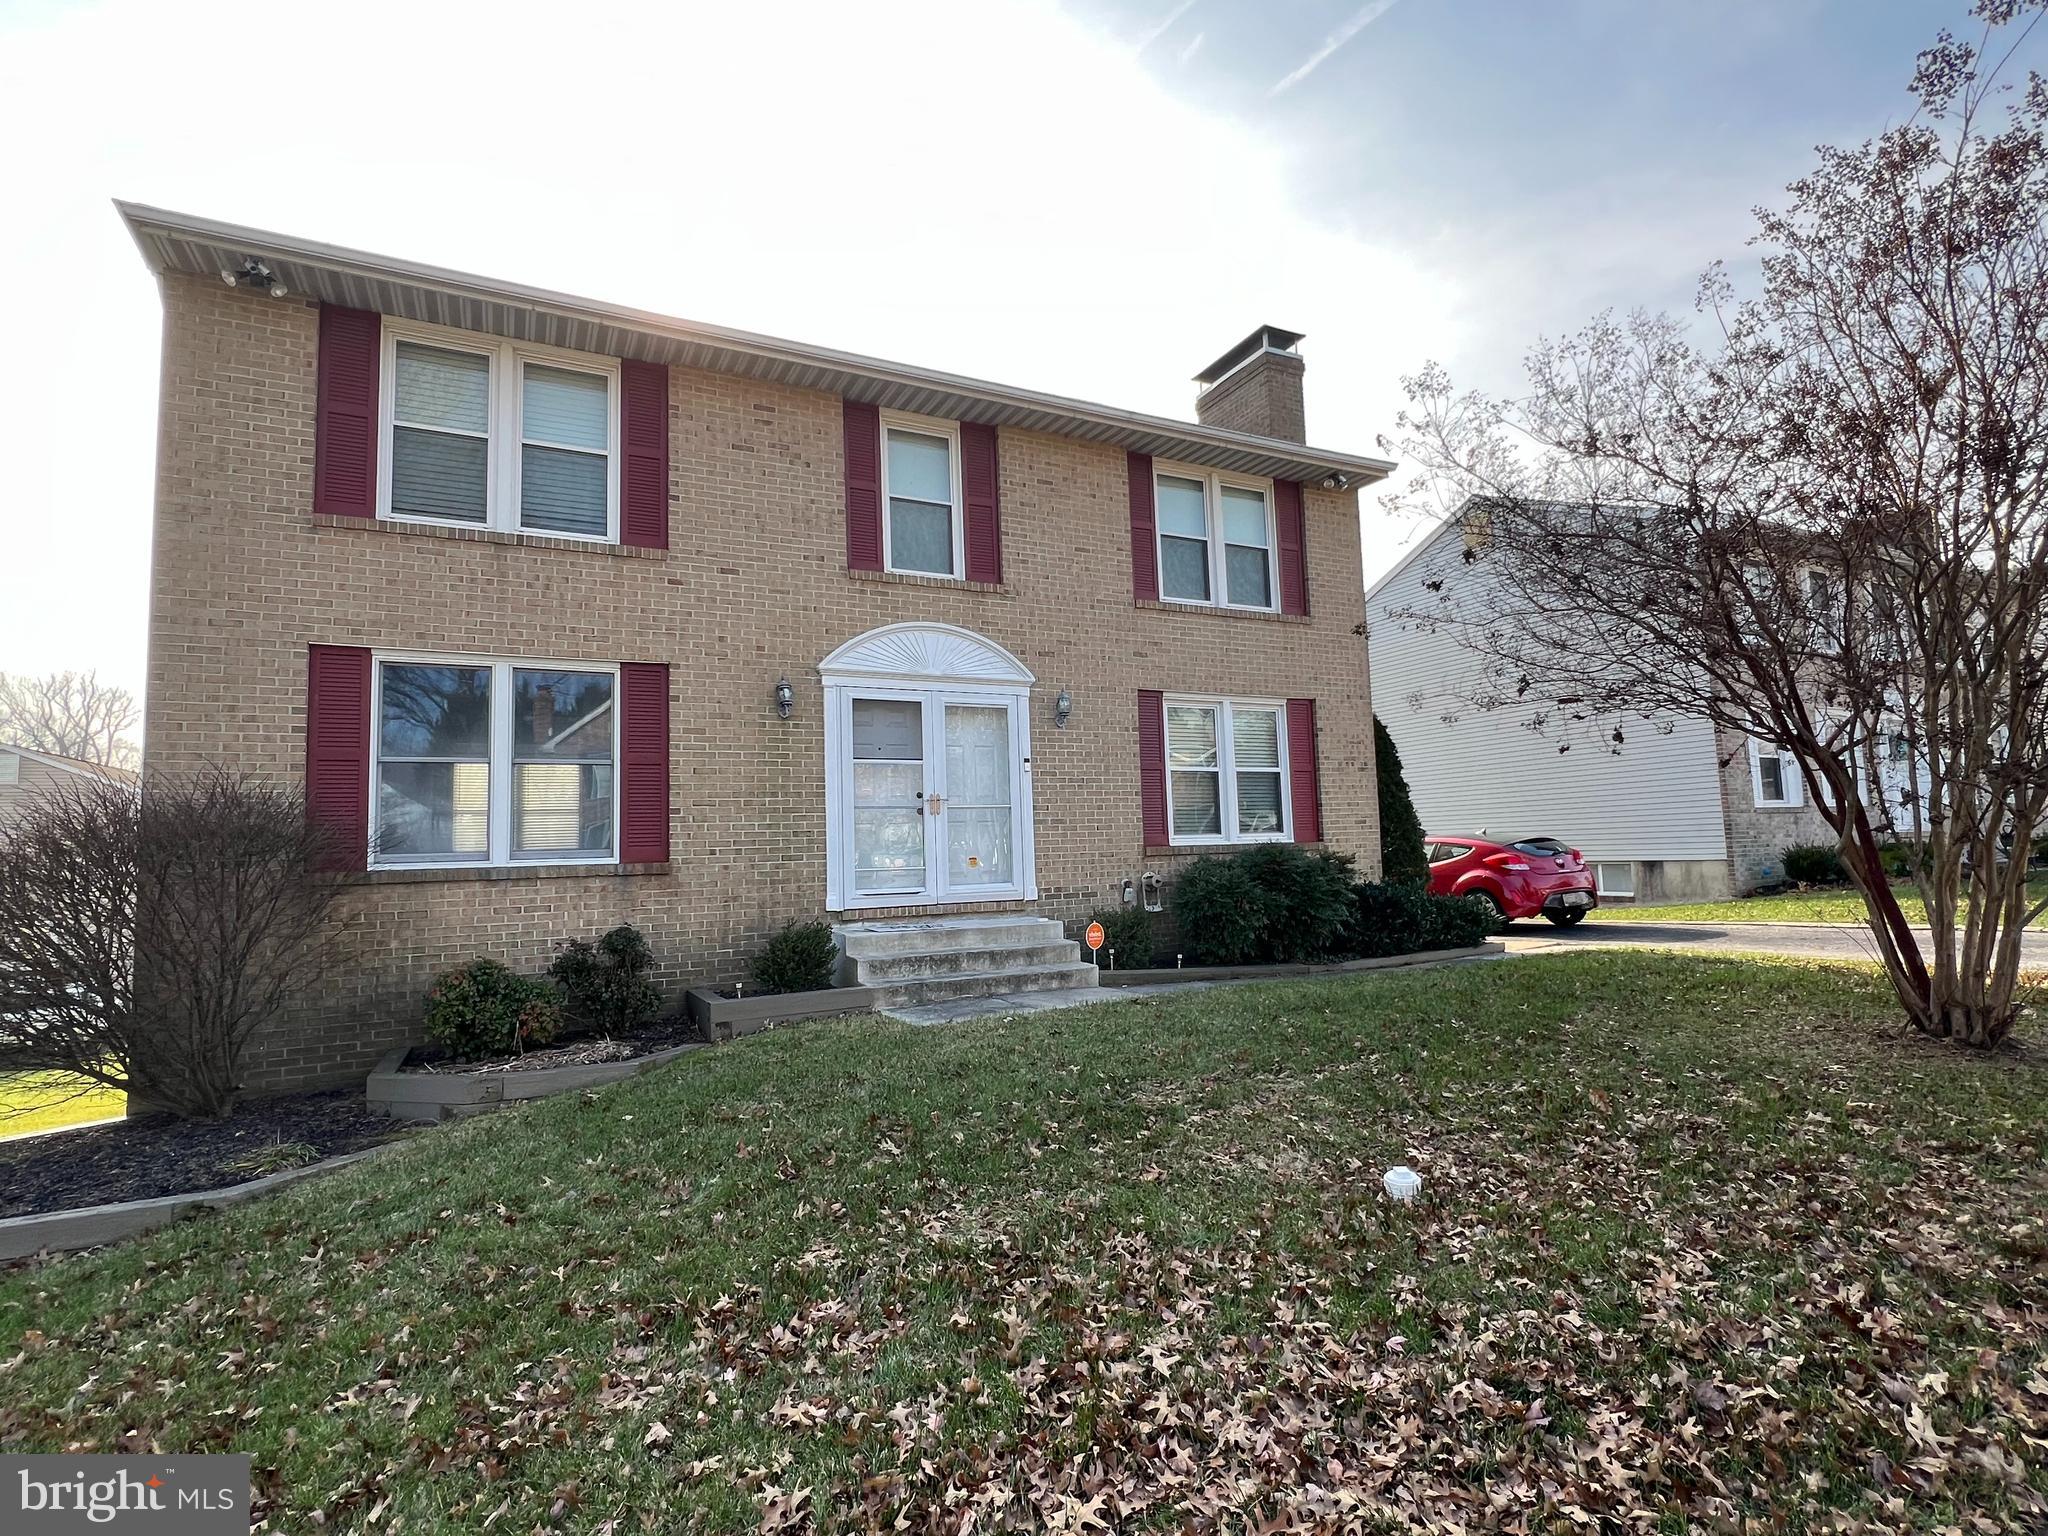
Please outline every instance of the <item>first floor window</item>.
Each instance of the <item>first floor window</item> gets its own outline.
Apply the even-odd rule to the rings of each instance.
[[[531,667],[509,662],[392,659],[378,661],[375,758],[376,781],[373,862],[384,866],[610,860],[615,846],[616,673],[612,670]]]
[[[1801,804],[1800,786],[1796,762],[1791,754],[1778,747],[1752,738],[1750,744],[1756,805],[1760,808],[1791,808]]]
[[[1289,823],[1281,705],[1219,700],[1169,700],[1166,706],[1165,737],[1172,842],[1253,841],[1286,837]]]
[[[887,563],[889,570],[952,577],[961,575],[955,438],[950,429],[920,430],[906,425],[888,424],[885,431],[884,487],[887,522]]]

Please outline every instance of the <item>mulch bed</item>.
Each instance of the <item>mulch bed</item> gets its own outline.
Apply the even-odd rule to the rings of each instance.
[[[704,1037],[695,1024],[680,1011],[648,1022],[628,1035],[616,1037],[581,1037],[517,1056],[470,1062],[459,1061],[447,1048],[429,1045],[416,1046],[411,1050],[400,1069],[407,1072],[441,1073],[530,1071],[603,1062],[631,1060],[687,1043],[701,1043]]]
[[[224,1121],[181,1121],[161,1116],[137,1117],[114,1123],[0,1143],[0,1218],[12,1217],[220,1188],[283,1170],[272,1162],[253,1169],[242,1162],[280,1144],[311,1146],[315,1155],[286,1163],[288,1167],[371,1146],[403,1132],[398,1124],[369,1105],[360,1086],[252,1100]]]

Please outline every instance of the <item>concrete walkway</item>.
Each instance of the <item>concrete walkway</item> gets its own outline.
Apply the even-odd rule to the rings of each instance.
[[[978,1018],[1029,1014],[1169,994],[1183,995],[1216,986],[1247,984],[1239,982],[1200,981],[1137,986],[1078,988],[959,999],[940,1003],[878,1010],[886,1017],[917,1025],[943,1024]]]

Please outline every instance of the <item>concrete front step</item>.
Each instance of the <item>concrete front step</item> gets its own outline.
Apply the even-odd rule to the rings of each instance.
[[[1098,983],[1098,970],[1091,962],[1027,966],[1015,969],[934,976],[877,986],[874,1005],[879,1009],[911,1007],[975,997],[998,996],[1016,993],[1093,989]]]
[[[840,950],[839,981],[875,988],[875,1007],[887,1009],[1006,994],[1096,987],[1099,974],[1057,921],[1015,912],[985,915],[846,923],[833,928]]]
[[[1057,943],[1065,939],[1064,929],[1056,920],[1021,914],[999,914],[990,916],[876,921],[834,925],[834,934],[843,955],[852,960],[899,954],[925,954],[951,949],[973,949],[1012,945]]]
[[[1081,945],[1065,939],[1056,942],[993,945],[973,948],[948,948],[916,953],[895,953],[852,959],[855,984],[877,987],[923,979],[974,973],[996,973],[1038,967],[1076,964],[1082,960]]]

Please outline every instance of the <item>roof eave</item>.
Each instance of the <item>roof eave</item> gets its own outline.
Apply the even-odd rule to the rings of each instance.
[[[1341,474],[1354,488],[1383,479],[1395,466],[1389,461],[1194,424],[698,322],[117,200],[116,206],[151,269],[207,275],[254,255],[268,261],[293,294],[491,333],[825,390],[868,403],[1069,435],[1237,472],[1316,482]]]

